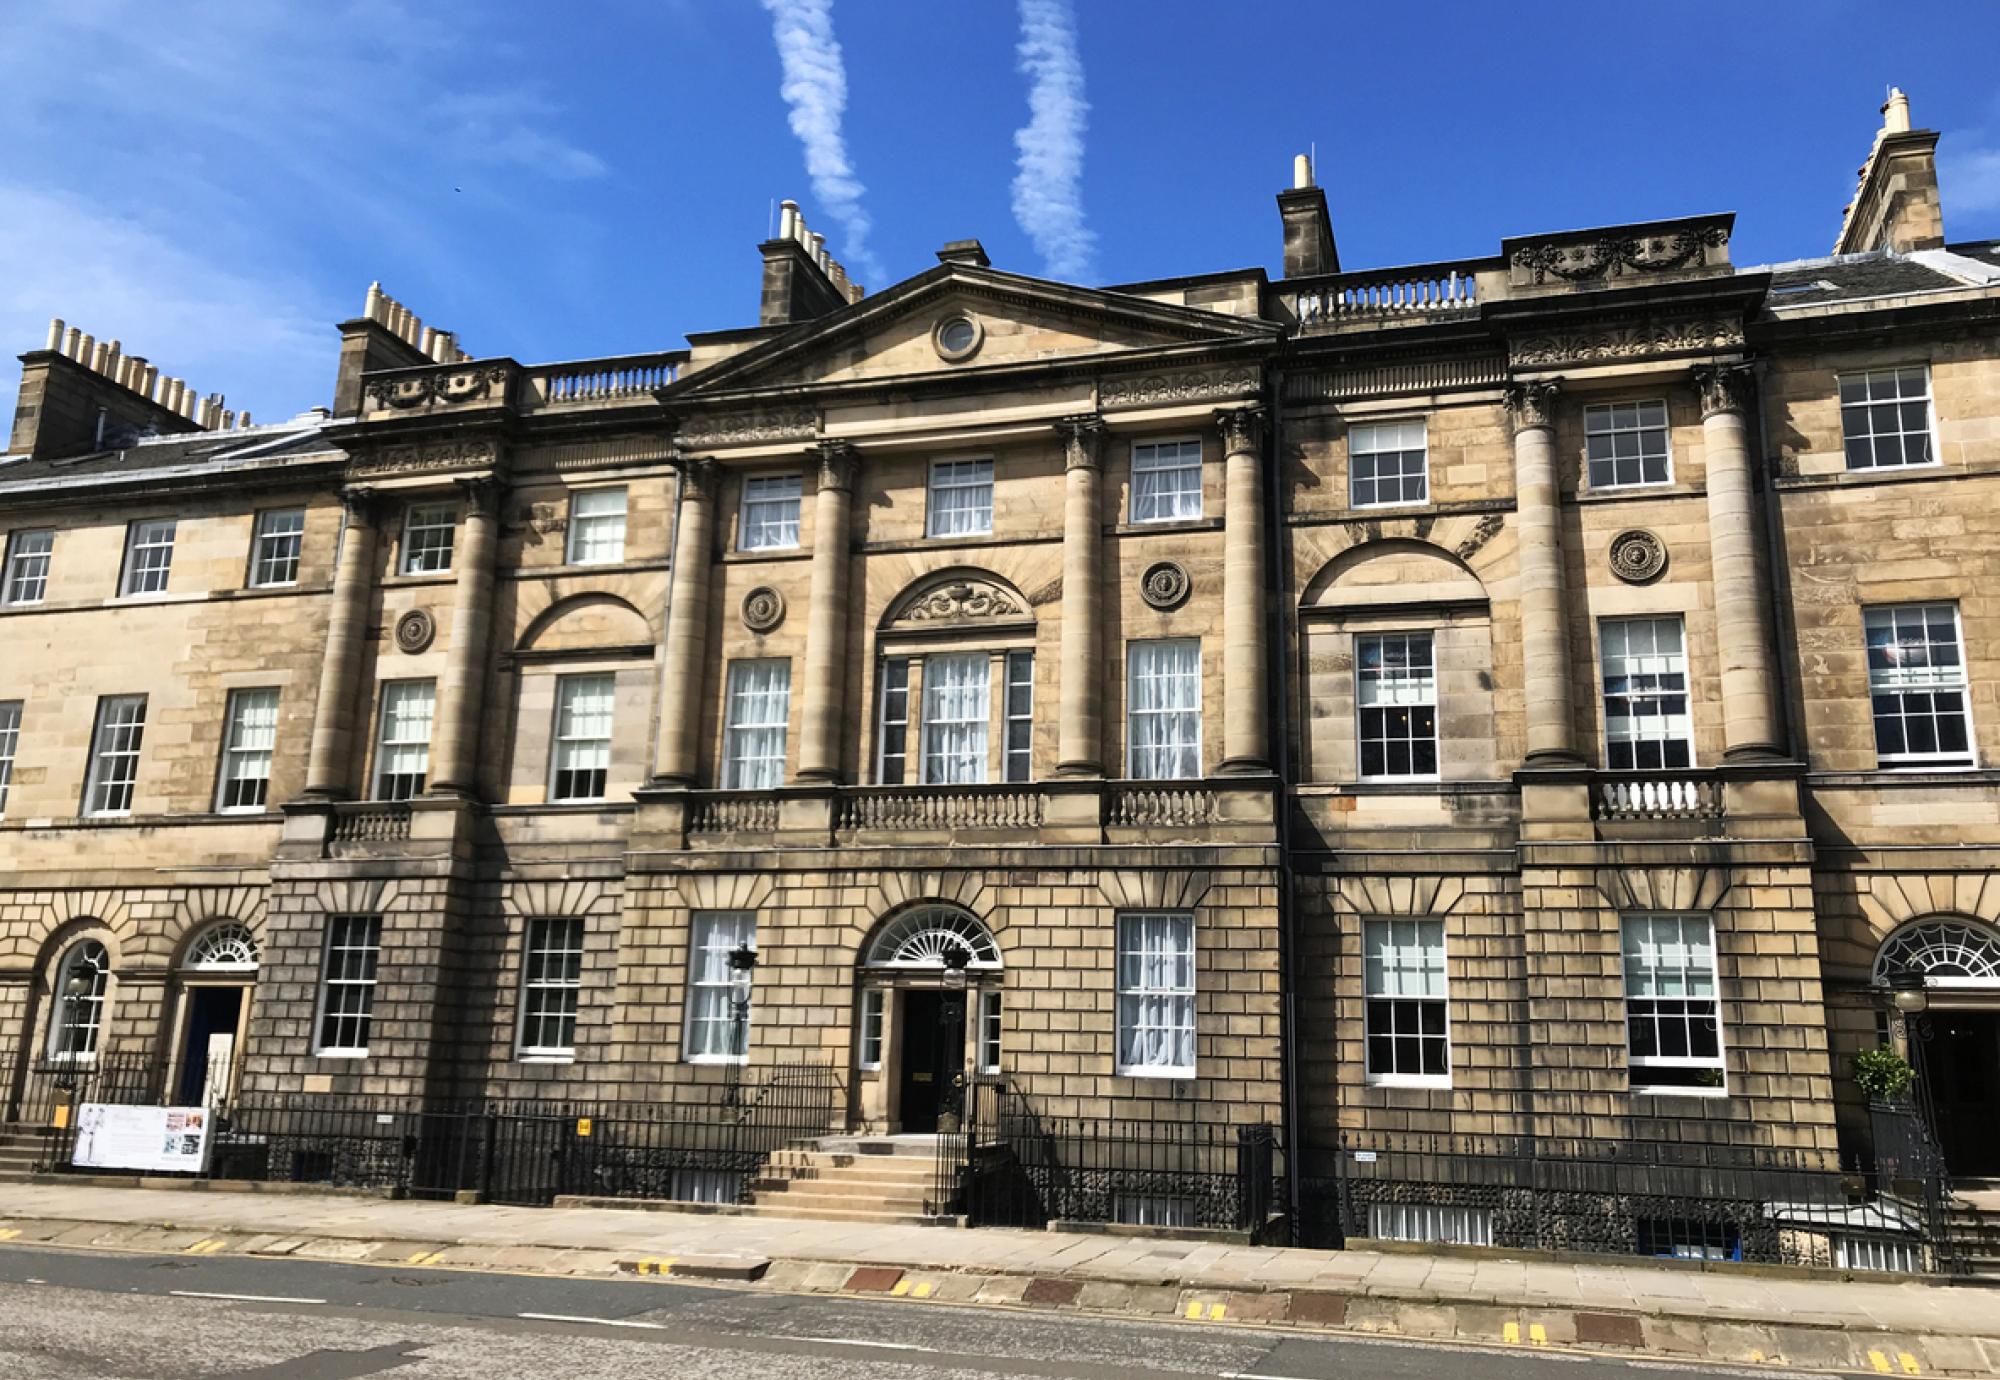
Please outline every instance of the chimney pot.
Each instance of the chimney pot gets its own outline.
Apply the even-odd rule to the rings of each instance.
[[[1294,189],[1308,188],[1314,185],[1313,172],[1309,155],[1302,153],[1294,156],[1293,185]]]
[[[784,239],[795,238],[796,234],[799,209],[795,201],[787,199],[780,203],[780,217],[777,238]]]
[[[239,414],[239,423],[241,428],[248,429],[253,425],[252,421],[251,414],[247,409]]]
[[[65,323],[61,318],[53,318],[50,323],[45,349],[52,351],[57,351],[61,350]]]
[[[81,333],[79,329],[74,327],[68,327],[65,333],[62,348],[64,356],[73,360],[77,358],[80,349]]]
[[[1891,134],[1909,132],[1912,127],[1908,98],[1900,88],[1891,87],[1888,97],[1881,109],[1884,117],[1884,131]]]
[[[92,367],[92,362],[95,356],[96,343],[94,337],[87,333],[83,333],[80,338],[77,350],[74,356],[77,362],[87,368]]]

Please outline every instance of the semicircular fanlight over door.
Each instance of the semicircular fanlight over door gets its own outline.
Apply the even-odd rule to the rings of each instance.
[[[260,950],[255,938],[247,926],[235,921],[227,921],[212,926],[198,936],[190,947],[182,965],[182,971],[226,973],[254,973],[260,965]]]
[[[1897,932],[1882,946],[1874,968],[1874,982],[1882,985],[1893,972],[1906,968],[1923,974],[1929,986],[2000,988],[2000,934],[1986,926],[1961,919],[1918,922]]]
[[[1002,966],[999,951],[991,933],[977,918],[955,907],[938,905],[917,907],[895,918],[881,930],[865,955],[865,966],[872,969],[944,970],[947,955],[959,950],[970,955],[966,967],[974,971],[997,971]]]

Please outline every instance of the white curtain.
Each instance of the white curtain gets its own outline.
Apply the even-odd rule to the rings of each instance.
[[[724,787],[730,789],[769,789],[784,784],[789,696],[790,662],[783,659],[735,662],[731,668],[728,707],[728,727],[724,769]]]
[[[1201,444],[1195,441],[1135,446],[1133,453],[1132,520],[1136,522],[1184,520],[1201,517]]]
[[[1200,673],[1198,641],[1133,642],[1129,647],[1128,729],[1130,740],[1130,776],[1144,779],[1180,779],[1200,777]]]
[[[925,660],[923,671],[924,784],[962,784],[988,781],[988,742],[990,711],[990,674],[988,653],[936,655]]]
[[[750,913],[716,913],[695,915],[690,979],[690,1005],[687,1058],[742,1058],[747,1051],[748,1004],[739,1022],[735,1008],[736,977],[729,964],[729,955],[740,946],[755,947],[755,915]]]
[[[1119,1064],[1123,1069],[1191,1073],[1194,1067],[1194,947],[1192,915],[1167,913],[1139,913],[1120,917],[1118,970]]]

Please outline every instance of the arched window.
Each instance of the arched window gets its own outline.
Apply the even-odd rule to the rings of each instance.
[[[248,927],[238,921],[225,921],[212,926],[200,934],[188,950],[182,965],[183,971],[207,973],[255,973],[260,963],[260,949]]]
[[[944,970],[947,955],[957,950],[969,955],[966,967],[972,971],[998,971],[1002,965],[997,945],[989,931],[975,917],[952,906],[932,905],[913,908],[886,924],[867,951],[864,965],[871,969],[912,970]]]
[[[104,945],[95,939],[84,939],[69,948],[57,968],[52,997],[53,1007],[48,1049],[51,1059],[78,1061],[93,1058],[97,1050],[109,969],[109,955]]]
[[[2000,934],[1981,924],[1956,919],[1920,922],[1898,931],[1883,945],[1875,964],[1874,981],[1884,985],[1891,974],[1902,968],[1922,972],[1929,987],[2000,987]]]

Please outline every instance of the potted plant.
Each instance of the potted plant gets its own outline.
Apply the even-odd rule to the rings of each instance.
[[[1886,1044],[1860,1052],[1854,1059],[1854,1080],[1857,1086],[1871,1102],[1898,1105],[1904,1102],[1914,1078],[1913,1067]]]

